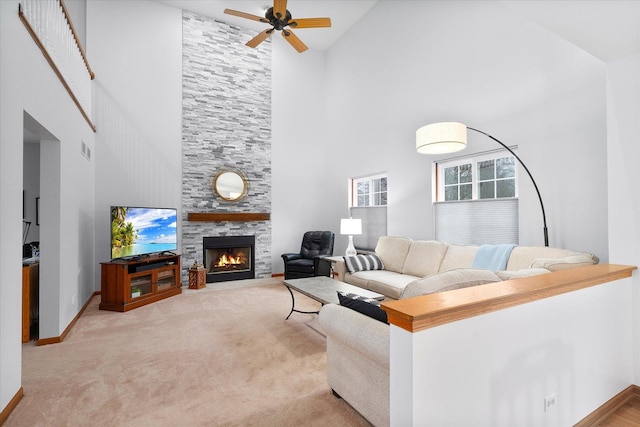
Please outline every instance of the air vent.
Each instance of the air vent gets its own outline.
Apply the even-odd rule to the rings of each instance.
[[[81,154],[88,160],[92,159],[91,158],[91,150],[84,141],[81,141]]]

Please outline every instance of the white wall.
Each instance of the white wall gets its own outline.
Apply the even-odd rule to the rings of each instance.
[[[57,337],[65,329],[94,290],[94,164],[81,155],[81,140],[94,149],[94,134],[18,18],[18,1],[1,1],[0,7],[0,138],[0,254],[0,407],[4,408],[21,387],[21,287],[23,151],[23,119],[25,111],[52,134],[58,142],[47,141],[57,145],[58,173],[46,198],[57,203],[42,206],[40,288],[40,338]]]
[[[276,273],[284,271],[281,254],[299,251],[304,232],[314,230],[330,230],[337,234],[339,230],[339,217],[348,213],[345,205],[339,214],[326,208],[329,199],[341,196],[334,194],[334,188],[328,187],[327,179],[333,172],[333,161],[341,152],[332,152],[326,136],[325,115],[326,98],[324,53],[309,50],[301,54],[294,50],[283,38],[275,35],[272,39],[272,196],[272,271]],[[339,253],[337,244],[334,253]]]
[[[346,208],[347,177],[387,170],[389,187],[388,234],[432,239],[431,165],[434,158],[415,153],[415,129],[429,123],[455,119],[487,132],[509,145],[518,145],[520,155],[535,177],[545,202],[551,245],[596,253],[603,261],[607,260],[607,226],[605,67],[601,62],[538,26],[515,14],[497,2],[415,1],[378,2],[326,55],[327,147],[331,153],[341,153],[332,158],[325,212],[337,219]],[[520,245],[543,245],[542,222],[537,196],[525,173],[520,171]],[[467,153],[496,148],[495,142],[476,134],[471,134]]]
[[[412,334],[395,326],[391,326],[391,425],[396,426],[519,426],[558,427],[574,425],[612,397],[630,385],[633,377],[632,328],[632,279],[625,279],[446,324]],[[555,394],[556,403],[549,411],[544,412],[544,399]]]
[[[640,145],[637,138],[640,132],[640,60],[640,54],[607,65],[607,128],[608,150],[609,222],[609,245],[610,261],[614,263],[634,265],[640,265],[640,195],[637,189],[637,166],[640,161]],[[640,384],[640,280],[637,273],[634,277],[633,295],[634,307],[633,333],[635,361],[634,384]]]
[[[96,219],[95,223],[97,263],[110,260],[110,225],[109,206],[122,205],[149,207],[170,207],[179,209],[178,235],[181,231],[182,133],[182,10],[151,1],[92,1],[87,3],[87,55],[96,74],[94,82],[94,117],[97,128],[95,157],[96,161]],[[96,284],[100,284],[100,269],[96,267]],[[183,247],[179,239],[179,253]]]

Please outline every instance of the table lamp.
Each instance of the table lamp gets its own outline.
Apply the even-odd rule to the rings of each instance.
[[[340,234],[349,236],[349,242],[344,256],[354,256],[358,254],[353,244],[353,235],[358,235],[362,234],[362,224],[361,219],[355,219],[351,218],[347,219],[341,219]]]

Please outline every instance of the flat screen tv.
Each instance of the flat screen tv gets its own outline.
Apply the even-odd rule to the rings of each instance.
[[[111,214],[111,259],[124,258],[133,258],[154,253],[168,252],[177,250],[177,208],[155,208],[120,206],[112,206],[110,210]]]

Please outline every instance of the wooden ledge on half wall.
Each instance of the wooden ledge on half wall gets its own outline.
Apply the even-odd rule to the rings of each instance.
[[[265,221],[270,220],[270,213],[242,212],[233,213],[231,212],[190,212],[188,215],[188,221],[213,222],[236,221]]]
[[[631,277],[632,272],[638,268],[634,266],[608,264],[599,264],[573,268],[540,275],[526,277],[415,297],[403,300],[381,302],[381,308],[387,312],[389,323],[411,332],[415,332],[448,323],[515,306],[609,282]]]

